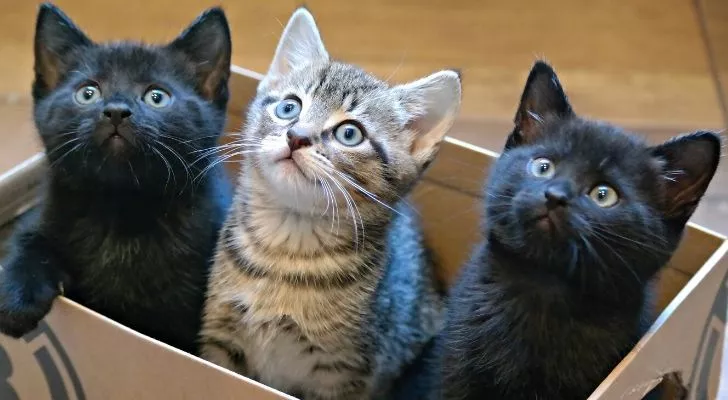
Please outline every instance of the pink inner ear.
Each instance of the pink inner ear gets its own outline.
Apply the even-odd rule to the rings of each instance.
[[[523,110],[519,115],[517,122],[518,131],[524,142],[529,143],[535,140],[541,133],[541,128],[544,123],[544,117],[529,108]]]
[[[661,164],[662,176],[665,180],[666,194],[666,214],[670,216],[690,216],[700,199],[706,191],[716,171],[720,151],[718,142],[711,134],[700,133],[679,137],[654,148],[655,157]]]
[[[412,121],[409,126],[415,136],[413,140],[410,152],[413,156],[423,155],[427,158],[431,154],[442,140],[446,131],[449,127],[451,118],[440,114],[430,112],[425,116],[419,117]]]
[[[221,57],[218,61],[216,65],[212,66],[201,85],[201,89],[205,97],[209,99],[215,98],[218,89],[221,83],[228,79],[230,72],[227,66],[229,64],[229,60]]]
[[[44,49],[39,51],[36,57],[36,71],[40,76],[48,89],[51,90],[55,89],[58,83],[59,75],[60,75],[59,71],[61,67],[61,62],[57,57],[53,57]]]
[[[416,155],[424,153],[429,152],[438,144],[439,140],[434,140],[430,138],[417,137],[414,141],[410,150],[411,154]]]

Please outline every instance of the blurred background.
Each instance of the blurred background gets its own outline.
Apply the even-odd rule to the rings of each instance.
[[[497,151],[501,150],[530,67],[535,59],[543,56],[554,65],[578,114],[609,121],[646,136],[650,142],[663,141],[674,135],[698,129],[724,130],[728,122],[728,0],[426,0],[370,0],[348,1],[306,0],[306,4],[315,16],[331,56],[358,65],[381,77],[396,82],[408,81],[446,67],[460,68],[464,78],[464,96],[461,116],[451,136]],[[241,0],[216,2],[192,0],[131,0],[119,1],[60,0],[54,1],[95,41],[126,39],[163,42],[173,39],[203,9],[220,3],[225,9],[233,32],[233,64],[265,73],[284,25],[301,0]],[[0,169],[1,173],[40,149],[31,120],[32,42],[38,1],[0,0]],[[724,157],[721,169],[693,221],[728,235],[728,157]]]

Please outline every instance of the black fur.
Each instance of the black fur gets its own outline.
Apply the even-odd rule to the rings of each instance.
[[[493,167],[485,191],[485,221],[482,242],[462,272],[450,295],[448,320],[437,345],[439,363],[432,367],[440,383],[433,390],[433,399],[530,399],[553,400],[585,399],[632,348],[651,324],[651,287],[657,272],[664,266],[679,243],[685,225],[712,178],[719,160],[721,138],[710,132],[699,132],[653,147],[611,125],[584,120],[575,116],[552,68],[539,61],[531,72],[506,150]],[[615,188],[620,198],[612,207],[600,207],[589,196],[591,189],[603,183]],[[554,176],[536,177],[529,166],[532,160],[543,157],[553,161]],[[548,196],[561,198],[562,202],[547,208]]]
[[[134,329],[189,352],[196,352],[196,339],[199,328],[208,270],[219,230],[230,200],[230,189],[221,167],[213,167],[203,173],[213,160],[201,157],[200,150],[213,147],[224,129],[231,47],[229,32],[224,12],[216,7],[205,12],[173,42],[161,47],[126,42],[95,45],[56,7],[44,3],[38,14],[35,44],[34,118],[51,167],[44,199],[35,221],[16,233],[0,281],[0,331],[17,338],[33,329],[49,310],[62,285],[68,297]],[[171,95],[171,103],[158,109],[143,100],[150,89],[160,89]],[[85,106],[76,97],[77,90],[89,86],[98,88],[102,96]]]

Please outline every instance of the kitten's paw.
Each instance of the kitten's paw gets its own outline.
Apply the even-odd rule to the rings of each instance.
[[[225,343],[221,341],[217,341],[207,338],[205,338],[206,343],[202,345],[200,353],[202,358],[224,368],[242,375],[248,376],[249,372],[247,368],[247,363],[243,351],[230,344]]]
[[[19,338],[36,328],[38,324],[47,314],[51,309],[54,299],[59,295],[60,291],[58,287],[46,282],[24,282],[15,280],[3,273],[0,277],[0,332],[11,337]]]

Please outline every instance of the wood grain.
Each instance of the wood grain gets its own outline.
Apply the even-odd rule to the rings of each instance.
[[[676,134],[700,128],[718,129],[725,125],[695,4],[688,0],[637,0],[616,2],[608,0],[558,0],[547,2],[536,0],[435,0],[424,2],[413,0],[360,0],[356,2],[309,0],[305,2],[315,15],[330,53],[337,58],[351,62],[393,82],[405,82],[446,67],[459,68],[464,72],[464,96],[462,113],[452,136],[497,151],[501,149],[529,68],[536,57],[545,57],[554,64],[578,113],[613,122],[640,133],[655,142]],[[265,73],[284,24],[301,0],[240,1],[160,0],[95,1],[57,0],[57,4],[94,39],[98,41],[132,39],[158,43],[171,40],[205,8],[219,3],[225,8],[233,32],[233,63]],[[38,1],[0,0],[0,58],[3,62],[0,78],[0,95],[13,101],[0,101],[0,157],[8,164],[38,142],[23,135],[30,124],[29,92],[32,75],[32,41]],[[728,165],[724,165],[695,221],[728,233]],[[711,16],[712,36],[725,38],[713,46],[724,46],[720,64],[728,68],[728,35],[725,0],[694,0],[704,2]]]
[[[720,100],[723,107],[727,126],[728,126],[728,3],[724,0],[696,0],[696,5],[703,24],[704,31],[703,31],[709,53],[709,60],[712,64],[712,70],[715,79],[718,85]]]
[[[453,67],[463,69],[465,80],[463,115],[511,118],[529,67],[536,57],[545,56],[554,63],[580,112],[600,118],[621,122],[650,123],[690,128],[697,126],[712,127],[723,126],[694,8],[688,0],[634,0],[629,2],[565,0],[546,2],[535,0],[500,1],[492,0],[437,0],[425,2],[410,0],[363,0],[352,2],[308,0],[307,5],[315,15],[332,56],[359,64],[383,77],[391,76],[394,81],[410,80],[442,68]],[[95,40],[141,39],[156,42],[170,40],[201,11],[214,3],[207,1],[147,0],[108,1],[57,0],[58,4]],[[223,0],[234,37],[234,63],[263,73],[267,67],[283,27],[299,0],[244,1]],[[2,0],[0,59],[4,60],[4,79],[0,80],[0,91],[26,93],[31,77],[32,40],[37,2]]]

